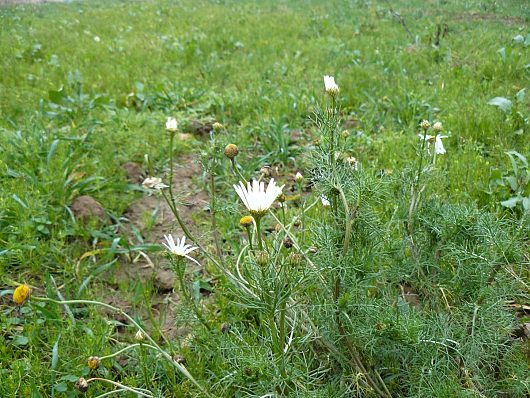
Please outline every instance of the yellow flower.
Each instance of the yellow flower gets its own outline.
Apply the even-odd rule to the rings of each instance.
[[[30,287],[27,285],[23,284],[23,285],[18,286],[15,290],[13,294],[13,301],[18,305],[22,305],[29,298],[30,294]]]
[[[240,219],[240,225],[243,227],[248,227],[252,225],[254,220],[252,216],[245,216]]]

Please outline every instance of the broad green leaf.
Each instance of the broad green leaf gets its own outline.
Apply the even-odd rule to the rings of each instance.
[[[508,114],[511,110],[512,104],[512,102],[506,98],[502,97],[495,97],[488,102],[489,105],[493,105],[496,106]]]
[[[509,199],[501,202],[501,205],[508,208],[514,208],[521,200],[521,198],[517,197],[513,197]]]

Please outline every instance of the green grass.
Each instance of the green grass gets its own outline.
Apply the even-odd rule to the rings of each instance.
[[[353,319],[348,326],[374,367],[382,366],[394,396],[475,396],[522,397],[529,393],[528,342],[488,349],[510,334],[519,321],[501,305],[505,298],[528,304],[528,274],[521,271],[522,285],[511,274],[502,274],[499,288],[486,284],[488,270],[475,263],[469,253],[489,255],[497,262],[528,266],[528,210],[519,203],[510,209],[500,203],[515,196],[530,197],[530,179],[521,160],[516,169],[505,152],[515,151],[530,160],[530,8],[525,0],[415,1],[229,1],[96,1],[34,6],[1,6],[0,13],[0,274],[3,288],[0,303],[0,396],[76,396],[72,380],[89,374],[86,357],[114,353],[116,341],[131,341],[135,330],[119,328],[119,319],[94,308],[63,308],[47,305],[13,306],[9,295],[18,282],[35,286],[34,294],[56,298],[117,299],[158,338],[152,320],[161,316],[150,305],[164,297],[150,278],[123,279],[131,258],[144,251],[161,263],[156,225],[132,234],[126,210],[146,192],[127,180],[122,165],[132,160],[162,176],[168,167],[168,148],[164,122],[169,115],[177,118],[183,131],[191,130],[194,121],[223,123],[227,130],[217,135],[215,147],[207,138],[177,139],[176,154],[204,156],[217,175],[219,228],[230,263],[242,246],[238,222],[241,215],[231,186],[236,180],[221,153],[227,142],[238,143],[243,174],[256,177],[264,164],[279,166],[282,184],[299,169],[307,176],[318,168],[309,153],[320,132],[310,120],[324,101],[322,76],[334,75],[341,89],[342,128],[350,131],[343,150],[357,159],[370,176],[350,183],[365,187],[370,205],[354,227],[356,253],[343,264],[351,291],[343,302]],[[193,322],[189,309],[179,305],[169,316],[196,332],[187,339],[179,337],[176,350],[186,355],[190,372],[220,397],[264,395],[278,380],[255,311],[238,307],[227,281],[208,264],[209,276],[191,275],[198,282],[213,278],[207,313],[215,328],[228,321],[236,338],[212,337]],[[438,173],[428,187],[420,225],[431,234],[419,238],[426,249],[423,266],[411,265],[402,223],[411,169],[415,169],[418,125],[422,119],[441,120],[450,138],[443,140],[448,153],[437,158]],[[124,384],[148,388],[162,396],[201,396],[192,384],[152,354],[147,377],[137,356],[106,364],[99,374]],[[293,357],[293,369],[307,371],[296,376],[311,387],[302,396],[355,396],[351,387],[359,375],[338,365],[344,358],[321,359],[317,343],[310,354]],[[475,305],[492,310],[479,319],[477,337],[460,348],[469,362],[480,363],[473,374],[464,375],[453,351],[427,369],[424,359],[438,355],[439,348],[415,343],[427,334],[444,335],[444,321],[451,325],[449,339],[466,340],[469,319],[476,321]],[[112,223],[77,222],[69,208],[79,195],[90,195],[102,203]],[[425,315],[406,308],[404,324],[395,324],[395,308],[408,305],[399,301],[396,286],[409,282],[433,311]],[[318,212],[309,215],[314,229],[305,236],[304,246],[332,247],[340,238]],[[325,306],[307,309],[331,340],[337,337],[325,320],[333,317]],[[197,209],[192,218],[206,244],[213,247],[203,209]],[[370,291],[383,310],[377,313],[356,306]],[[508,112],[487,103],[496,96],[513,101]],[[505,363],[491,379],[487,370],[502,354]],[[195,185],[209,189],[207,174],[196,173]],[[110,386],[93,384],[88,395],[96,397]],[[444,313],[444,299],[456,307],[454,314]],[[325,302],[315,286],[308,281],[318,303]],[[442,269],[439,279],[429,274],[430,266]],[[324,261],[335,252],[323,252],[314,261]],[[318,193],[330,191],[325,182],[315,187]],[[289,137],[300,131],[302,139],[293,144]],[[439,251],[431,238],[446,245]],[[444,298],[444,285],[454,296]],[[309,350],[305,342],[300,342],[299,351]]]

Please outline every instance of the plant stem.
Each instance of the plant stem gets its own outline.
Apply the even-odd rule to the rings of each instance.
[[[177,260],[175,266],[176,264],[176,269],[180,287],[183,297],[187,304],[191,306],[198,320],[205,326],[207,330],[211,331],[211,328],[202,315],[197,306],[197,304],[191,295],[191,293],[186,287],[184,278],[185,268],[184,264],[182,260]]]
[[[145,346],[154,348],[187,378],[208,398],[213,398],[203,386],[199,384],[195,378],[191,374],[183,365],[177,362],[152,339],[140,325],[129,315],[124,311],[118,308],[105,303],[89,300],[56,300],[45,297],[31,296],[32,300],[48,302],[66,306],[70,304],[84,304],[100,306],[111,310],[123,316],[133,325],[142,332],[152,345],[152,346],[145,344]]]
[[[254,219],[255,219],[256,227],[256,233],[258,244],[259,251],[264,249],[261,233],[261,216],[255,216]]]
[[[222,248],[220,243],[220,239],[219,234],[217,227],[216,214],[216,196],[215,177],[213,173],[210,176],[211,200],[210,209],[211,213],[212,231],[217,252],[217,256],[218,256],[223,266],[225,266],[224,258]]]

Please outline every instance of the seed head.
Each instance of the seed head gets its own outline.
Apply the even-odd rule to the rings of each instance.
[[[76,381],[75,386],[76,389],[83,393],[87,391],[88,389],[88,383],[85,378],[81,377]]]
[[[254,220],[252,216],[247,216],[249,215],[242,217],[240,220],[240,225],[245,228],[246,228],[250,227],[253,223]]]
[[[101,359],[99,357],[95,356],[90,356],[92,357],[89,357],[87,362],[88,366],[91,370],[96,370],[100,367],[101,363]]]
[[[237,145],[233,144],[229,144],[225,147],[224,152],[225,156],[231,160],[232,160],[238,155],[239,151]]]
[[[347,138],[351,135],[350,134],[349,130],[346,130],[342,131],[342,136],[343,138]]]
[[[289,236],[286,236],[284,240],[283,241],[283,245],[286,249],[290,249],[293,245],[294,244],[292,240]]]
[[[31,291],[30,290],[29,286],[25,284],[18,286],[15,290],[13,294],[13,301],[18,305],[22,305],[30,296]]]
[[[428,130],[431,126],[430,122],[427,120],[422,120],[420,124],[420,126],[424,131]]]

